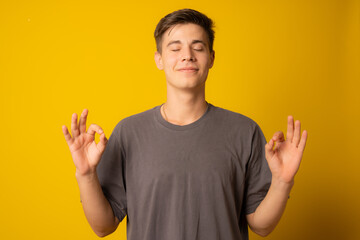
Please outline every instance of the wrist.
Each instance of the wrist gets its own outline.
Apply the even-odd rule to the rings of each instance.
[[[86,179],[90,180],[94,178],[95,177],[97,177],[96,169],[95,169],[91,171],[84,172],[80,171],[77,169],[75,173],[75,176],[77,180]]]
[[[294,184],[294,180],[292,179],[291,181],[287,182],[280,180],[276,178],[272,178],[271,185],[271,187],[275,190],[279,192],[281,192],[288,196],[289,196],[291,190]]]

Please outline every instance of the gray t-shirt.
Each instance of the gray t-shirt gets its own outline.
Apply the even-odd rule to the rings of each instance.
[[[264,155],[264,147],[266,141],[260,128],[254,121],[240,114],[209,104],[207,111],[201,118],[190,124],[182,126],[172,124],[163,119],[159,106],[124,119],[117,124],[110,138],[97,170],[103,191],[111,206],[115,215],[121,221],[127,214],[127,240],[248,240],[248,228],[245,216],[255,211],[269,189],[271,181],[271,173]]]

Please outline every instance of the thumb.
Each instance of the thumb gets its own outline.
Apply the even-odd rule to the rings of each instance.
[[[100,140],[98,144],[97,145],[98,150],[102,153],[104,152],[106,145],[108,141],[106,137],[104,131],[100,136]]]

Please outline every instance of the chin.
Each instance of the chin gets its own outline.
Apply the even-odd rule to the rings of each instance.
[[[187,81],[182,80],[181,82],[179,81],[178,81],[174,83],[169,83],[170,86],[177,89],[182,90],[193,90],[203,88],[205,85],[205,81],[200,82],[198,81],[193,81],[185,80]]]

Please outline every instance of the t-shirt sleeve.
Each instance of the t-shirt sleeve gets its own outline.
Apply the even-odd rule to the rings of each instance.
[[[266,140],[259,126],[256,124],[253,134],[251,144],[251,150],[250,157],[248,162],[246,171],[245,188],[245,214],[249,214],[254,212],[266,195],[270,186],[271,182],[271,172],[268,166],[267,161],[265,157],[265,148]]]
[[[121,132],[121,126],[122,125],[118,124],[113,131],[109,139],[102,157],[97,169],[98,178],[104,194],[111,206],[115,216],[121,221],[127,214],[126,188],[125,173],[125,160],[123,148],[120,136]]]

